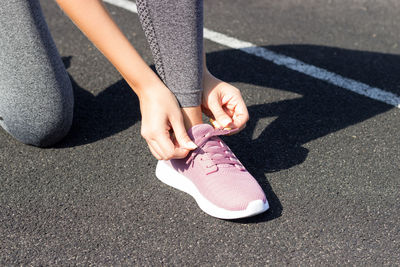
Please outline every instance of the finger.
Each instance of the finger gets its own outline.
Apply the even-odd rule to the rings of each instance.
[[[224,128],[220,125],[219,125],[211,111],[207,108],[206,110],[206,108],[202,108],[202,112],[208,117],[210,122],[214,128],[220,129]]]
[[[190,150],[183,148],[175,148],[173,156],[170,158],[176,159],[180,159],[184,158],[189,154]]]
[[[161,150],[162,156],[164,160],[168,160],[176,156],[178,156],[182,155],[182,151],[176,151],[176,148],[171,139],[169,133],[165,134],[162,134],[158,135],[156,140],[157,144]]]
[[[150,147],[152,152],[155,151],[153,152],[161,158],[158,158],[156,159],[163,160],[166,158],[162,150],[158,144],[155,140],[150,140],[149,142],[148,140],[149,147]]]
[[[232,118],[235,112],[236,105],[235,104],[232,108],[230,104],[228,108],[228,105],[225,106],[223,106],[224,111],[226,114]]]
[[[233,118],[233,123],[235,127],[236,128],[240,128],[244,127],[249,118],[248,116],[241,114],[237,115],[236,114]]]
[[[178,159],[185,158],[190,151],[191,150],[186,150],[188,149],[174,147],[173,150],[166,153],[163,151],[162,150],[158,142],[154,140],[150,141],[151,145],[149,145],[151,151],[156,158],[160,160],[168,160],[174,158],[174,159]]]
[[[193,150],[197,148],[197,145],[192,141],[188,135],[184,125],[183,119],[181,118],[179,119],[171,119],[171,122],[174,133],[176,140],[181,148],[185,148],[187,150]]]
[[[222,106],[218,100],[214,100],[209,103],[209,108],[212,112],[215,118],[219,125],[223,126],[221,127],[226,127],[233,122],[230,116],[228,116],[222,107]]]
[[[246,126],[246,124],[244,125],[240,128],[237,130],[235,130],[235,131],[228,134],[226,135],[229,136],[234,135],[242,131]]]
[[[152,148],[153,147],[148,144],[149,149],[152,154],[156,159],[161,160],[162,160],[162,157]]]
[[[177,140],[173,131],[171,131],[170,137],[173,143],[175,148],[174,152],[174,156],[171,158],[178,159],[185,158],[190,151],[190,150],[185,148],[181,148]]]
[[[210,118],[209,119],[210,123],[212,124],[214,128],[219,129],[223,129],[223,127],[217,122],[219,121],[214,120],[216,119]]]
[[[233,117],[233,124],[234,124],[236,128],[241,128],[245,127],[246,122],[249,120],[249,114],[246,105],[243,103],[239,103],[235,108],[234,114]]]

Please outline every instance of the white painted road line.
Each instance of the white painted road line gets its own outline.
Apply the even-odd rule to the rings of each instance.
[[[304,74],[356,93],[394,106],[400,109],[400,97],[395,94],[383,90],[342,76],[318,67],[308,64],[294,58],[279,54],[270,50],[256,45],[249,42],[244,41],[204,28],[204,38],[214,42],[231,48],[240,50],[244,52],[264,59],[272,62],[276,64]],[[126,0],[104,0],[104,2],[120,7],[132,12],[137,13],[136,3]]]
[[[249,42],[242,41],[217,32],[206,29],[204,29],[204,38],[208,39],[215,42],[228,47],[240,50],[249,54],[259,57],[277,64],[299,72],[317,79],[322,80],[334,85],[368,97],[394,106],[400,109],[400,97],[394,94],[375,87],[370,86],[352,79],[346,78],[334,73],[318,67],[308,64],[296,59],[280,54],[274,52],[265,48],[257,46]]]
[[[125,9],[134,13],[137,13],[137,7],[135,3],[127,0],[103,0],[103,2],[106,2],[115,6],[117,6]]]

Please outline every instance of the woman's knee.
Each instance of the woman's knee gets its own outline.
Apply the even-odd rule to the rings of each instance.
[[[63,92],[71,91],[67,94],[54,93],[47,96],[43,95],[38,95],[32,99],[28,99],[25,97],[17,97],[13,98],[7,97],[5,101],[0,100],[0,125],[10,134],[15,138],[23,143],[40,147],[48,147],[58,142],[65,137],[71,128],[73,116],[73,103],[72,88],[64,88]],[[71,85],[65,85],[70,87]]]
[[[14,137],[24,143],[37,146],[49,146],[61,140],[68,132],[72,124],[73,108],[73,95],[71,83],[45,21],[38,1],[29,1],[18,0],[14,1],[5,1],[0,4],[0,33],[4,35],[0,39],[0,125]]]

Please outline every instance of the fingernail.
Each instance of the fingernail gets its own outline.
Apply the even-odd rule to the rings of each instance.
[[[197,145],[192,141],[186,143],[188,148],[195,149],[197,148]]]

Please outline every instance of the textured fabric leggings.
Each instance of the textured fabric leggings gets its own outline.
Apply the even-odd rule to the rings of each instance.
[[[61,140],[68,132],[72,124],[73,112],[73,94],[70,81],[45,22],[38,0],[9,0],[0,2],[0,126],[17,139],[24,143],[39,146],[49,146]],[[155,66],[159,75],[166,85],[176,96],[181,107],[196,106],[201,103],[203,60],[202,62],[203,42],[203,11],[202,0],[137,0],[138,11],[142,25],[154,57]]]
[[[201,103],[203,65],[202,52],[203,54],[203,0],[136,0],[139,17],[151,49],[158,74],[167,86],[175,95],[178,101],[182,107],[197,106]]]
[[[39,146],[48,146],[54,144],[67,134],[72,123],[73,103],[73,95],[71,83],[43,17],[38,0],[9,0],[0,2],[0,125],[14,137],[24,143]]]

